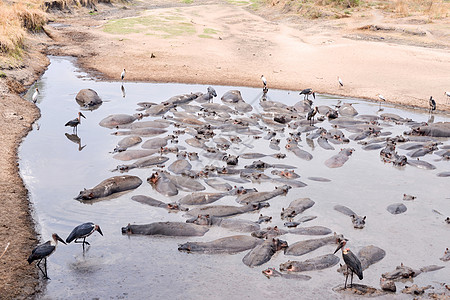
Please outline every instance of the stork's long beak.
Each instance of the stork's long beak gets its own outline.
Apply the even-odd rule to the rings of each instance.
[[[80,116],[86,119],[86,118],[80,111]]]
[[[56,234],[56,239],[66,245],[67,245],[65,241],[60,237],[57,235]]]
[[[333,254],[334,254],[344,246],[344,244],[340,243],[336,249]]]
[[[103,234],[100,228],[101,227],[97,225],[97,230],[103,237]]]
[[[313,92],[313,97],[315,100],[315,92]]]

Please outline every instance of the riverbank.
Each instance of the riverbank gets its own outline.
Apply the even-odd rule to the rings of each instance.
[[[44,54],[75,56],[80,67],[102,80],[119,80],[123,67],[127,70],[125,81],[173,82],[241,86],[262,86],[260,75],[265,74],[269,88],[279,88],[299,91],[304,88],[313,88],[318,92],[378,100],[378,94],[382,94],[389,102],[427,108],[429,96],[433,96],[440,110],[449,110],[444,92],[450,90],[450,38],[447,19],[431,20],[422,16],[398,18],[376,9],[357,11],[350,18],[334,19],[303,19],[272,9],[262,7],[255,12],[248,7],[217,1],[202,0],[191,4],[174,1],[137,2],[132,5],[116,4],[112,5],[98,4],[95,11],[83,8],[74,8],[70,14],[53,14],[51,23],[44,27],[51,39],[43,34],[33,35],[27,42],[28,53],[20,65],[13,69],[3,68],[6,77],[0,78],[1,106],[0,144],[4,153],[0,158],[3,167],[0,190],[4,196],[0,214],[0,250],[11,243],[5,254],[0,260],[0,296],[7,298],[30,298],[39,286],[37,267],[28,266],[26,259],[37,240],[30,212],[27,192],[19,175],[17,163],[17,148],[39,115],[39,110],[35,105],[19,96],[42,74],[49,62]],[[345,85],[340,87],[337,80],[338,75]]]

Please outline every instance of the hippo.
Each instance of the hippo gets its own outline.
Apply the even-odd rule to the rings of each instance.
[[[142,116],[139,114],[132,115],[122,114],[113,114],[115,115],[110,115],[99,122],[99,125],[103,127],[110,128],[114,128],[118,126],[119,125],[129,124],[140,118]]]
[[[197,215],[199,216],[186,220],[187,223],[193,223],[198,225],[211,226],[217,226],[225,228],[232,230],[243,232],[250,232],[261,229],[258,223],[252,221],[240,219],[228,218],[212,217],[208,215]]]
[[[274,254],[279,251],[288,247],[288,245],[286,241],[279,240],[278,238],[274,238],[270,239],[266,239],[263,243],[258,245],[245,255],[242,260],[244,264],[250,267],[258,266],[263,264],[269,261]]]
[[[430,285],[424,287],[420,287],[416,284],[411,285],[413,286],[409,286],[411,287],[405,286],[405,288],[400,292],[407,294],[416,295],[420,295],[424,293],[425,291],[426,290],[432,288],[432,286]]]
[[[267,239],[288,233],[288,231],[283,229],[279,229],[278,226],[274,226],[273,228],[271,227],[267,227],[266,229],[260,230],[255,231],[251,233],[251,235],[258,238]]]
[[[157,137],[146,141],[140,146],[144,149],[159,149],[166,146],[169,140],[174,140],[176,136],[172,135],[168,135],[168,136],[161,138]]]
[[[352,148],[343,148],[345,149],[341,149],[341,150],[338,154],[333,156],[325,161],[325,165],[330,168],[337,168],[343,166],[345,162],[349,159],[349,156],[356,150]]]
[[[209,179],[206,179],[204,180],[207,185],[217,190],[222,191],[229,191],[233,188],[232,187],[229,183],[223,182],[217,179],[213,178]]]
[[[395,270],[390,272],[384,273],[383,272],[382,277],[387,279],[390,280],[396,281],[398,280],[411,278],[415,277],[424,272],[429,272],[438,270],[444,268],[443,266],[439,266],[433,265],[424,267],[419,269],[420,270],[413,269],[402,264],[399,266],[397,266]]]
[[[185,159],[178,159],[168,166],[168,170],[175,174],[182,174],[186,172],[188,172],[192,169],[192,165]]]
[[[406,201],[411,201],[416,199],[418,197],[411,195],[407,194],[403,194],[403,200]]]
[[[209,229],[203,226],[202,226],[180,222],[157,222],[153,223],[140,225],[134,225],[128,224],[126,227],[122,227],[122,234],[128,234],[151,235],[176,236],[203,236]]]
[[[440,122],[438,123],[428,124],[428,125],[416,127],[412,128],[410,132],[404,132],[404,134],[409,135],[429,136],[432,137],[450,137],[450,122]]]
[[[303,261],[290,261],[290,260],[285,263],[280,264],[280,271],[299,272],[315,270],[320,270],[324,269],[329,268],[339,263],[340,259],[336,255],[332,254],[328,254],[320,256],[314,258]]]
[[[217,94],[214,88],[210,86],[207,89],[207,93],[202,94],[198,96],[195,100],[197,102],[201,103],[208,102],[212,102],[213,98],[217,96]]]
[[[340,293],[344,295],[348,295],[350,297],[358,297],[359,295],[359,298],[364,297],[376,297],[383,296],[389,293],[387,293],[387,292],[370,286],[359,284],[353,283],[351,287],[345,287],[345,285],[341,285],[333,288],[332,290],[336,292]]]
[[[147,177],[147,182],[160,193],[165,196],[173,196],[178,194],[178,190],[175,184],[162,172],[154,172],[148,179]]]
[[[281,177],[282,178],[291,179],[298,178],[301,176],[297,174],[296,175],[295,171],[291,170],[272,170],[271,173],[272,175],[276,175]]]
[[[320,177],[308,177],[309,180],[321,182],[331,182],[331,180],[326,178]]]
[[[362,217],[353,212],[350,208],[340,205],[336,205],[335,204],[334,209],[346,215],[351,217],[354,228],[359,229],[363,229],[365,225],[366,216]]]
[[[286,255],[290,255],[299,256],[306,254],[328,244],[335,244],[344,237],[341,235],[334,234],[333,236],[316,239],[306,240],[297,242],[291,245],[284,251]]]
[[[290,143],[285,146],[285,147],[287,150],[292,152],[298,157],[307,161],[308,161],[312,160],[313,156],[308,152],[299,148],[296,144]]]
[[[233,155],[228,154],[228,155],[223,156],[222,159],[222,160],[226,162],[227,165],[236,165],[238,164],[238,160],[239,156]]]
[[[272,277],[280,277],[288,279],[293,279],[306,281],[311,279],[311,277],[307,275],[298,274],[282,273],[278,271],[274,268],[269,268],[262,271],[262,273],[269,279]]]
[[[165,203],[161,201],[152,198],[144,195],[136,195],[131,197],[131,199],[137,202],[148,205],[156,207],[164,208],[168,210],[170,212],[184,211],[188,211],[189,209],[185,207],[181,206],[177,203]]]
[[[118,153],[113,156],[114,159],[125,161],[142,158],[145,157],[152,155],[158,152],[158,150],[154,149],[150,149],[152,150],[128,150]]]
[[[318,137],[317,141],[320,147],[321,146],[323,149],[328,150],[335,150],[335,148],[331,145],[328,143],[328,139],[325,137],[321,136],[319,137]]]
[[[280,195],[286,195],[291,187],[286,185],[283,186],[275,187],[275,190],[267,192],[258,192],[241,195],[237,197],[236,201],[241,204],[249,204],[253,203],[264,202],[273,198]]]
[[[383,291],[386,291],[395,293],[396,291],[396,286],[394,281],[386,279],[386,278],[381,277],[380,280],[380,286]]]
[[[77,94],[75,98],[76,102],[81,106],[88,108],[95,108],[99,107],[102,103],[102,99],[98,96],[97,92],[92,89],[81,89]]]
[[[446,248],[445,253],[444,251],[444,256],[440,258],[440,260],[445,261],[449,261],[450,259],[450,253],[449,248]]]
[[[177,188],[178,189],[183,191],[192,192],[202,191],[206,188],[199,182],[189,177],[185,176],[178,176],[170,175],[168,172],[162,171],[163,175],[165,175]]]
[[[281,219],[288,219],[293,218],[297,215],[312,207],[315,203],[314,201],[313,201],[309,198],[300,198],[295,200],[290,203],[288,208],[285,208],[287,209],[282,208],[281,217]]]
[[[260,215],[257,222],[258,224],[271,222],[272,218],[271,216],[263,216],[261,213]]]
[[[262,240],[249,236],[237,235],[233,236],[222,238],[208,242],[189,242],[179,245],[178,250],[181,251],[185,251],[191,253],[218,254],[233,254],[252,249],[263,242]]]
[[[144,168],[152,166],[158,166],[162,165],[167,161],[170,159],[168,157],[160,156],[155,156],[157,157],[149,156],[151,157],[146,157],[142,158],[131,164],[125,165],[118,165],[115,170],[117,170],[121,172],[126,172],[132,169],[137,168]]]
[[[134,146],[142,142],[142,138],[138,136],[130,136],[122,139],[118,142],[117,146],[114,150],[113,152],[121,152],[126,150],[130,147]]]
[[[313,226],[309,227],[303,227],[292,229],[288,231],[290,234],[305,235],[326,235],[332,233],[331,229],[321,226]]]
[[[400,203],[396,203],[388,206],[387,209],[390,213],[395,215],[396,214],[400,214],[406,212],[407,208],[404,204]]]
[[[422,160],[416,159],[418,160],[412,160],[412,159],[407,161],[407,164],[418,168],[428,170],[433,170],[437,168],[432,164]]]
[[[166,129],[158,128],[153,128],[149,127],[151,128],[142,128],[119,131],[117,131],[110,134],[120,136],[133,135],[137,135],[143,137],[147,137],[156,136],[167,132],[167,130]]]
[[[79,195],[74,199],[79,200],[92,200],[109,196],[113,194],[134,189],[138,187],[142,184],[142,180],[138,176],[123,175],[121,176],[115,176],[107,179],[103,181],[94,187],[90,189],[85,189],[79,193]]]
[[[346,117],[353,117],[357,115],[358,113],[354,107],[353,107],[351,103],[345,103],[341,105],[338,110],[340,115]]]
[[[186,215],[191,216],[195,216],[201,214],[208,214],[211,216],[222,217],[226,217],[249,212],[254,211],[260,210],[262,208],[270,206],[268,203],[260,202],[258,203],[254,203],[238,207],[236,206],[223,206],[219,205],[213,206],[208,206],[196,208],[189,210]]]
[[[219,193],[199,192],[195,192],[185,196],[179,200],[180,204],[193,205],[200,205],[212,203],[222,198],[223,197],[228,195],[230,193]]]

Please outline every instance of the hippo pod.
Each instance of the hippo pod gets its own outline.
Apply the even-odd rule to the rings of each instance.
[[[264,242],[259,239],[253,237],[241,235],[237,235],[218,239],[213,241],[207,242],[189,242],[179,245],[178,250],[183,251],[194,253],[215,254],[220,254],[224,253],[231,254],[237,253],[251,249]]]
[[[151,235],[176,236],[203,236],[209,229],[203,226],[199,226],[194,224],[190,224],[181,222],[157,222],[153,223],[140,225],[133,225],[129,224],[125,227],[122,227],[122,234],[128,234]]]
[[[263,264],[269,261],[274,254],[278,251],[284,249],[288,247],[288,245],[286,241],[279,240],[278,238],[273,238],[271,239],[266,239],[263,243],[258,245],[254,248],[248,253],[244,257],[242,260],[244,264],[250,267],[258,266]]]
[[[138,176],[123,175],[109,178],[103,181],[93,188],[80,191],[79,195],[74,199],[79,200],[91,200],[99,198],[106,197],[112,194],[120,192],[134,189],[138,187],[142,184],[142,180]]]

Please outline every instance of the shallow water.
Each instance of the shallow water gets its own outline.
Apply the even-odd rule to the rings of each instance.
[[[325,270],[304,272],[313,278],[309,281],[284,280],[280,278],[267,279],[260,272],[268,267],[277,267],[288,260],[303,260],[332,252],[336,246],[326,246],[301,257],[285,256],[282,252],[275,255],[270,262],[255,268],[246,267],[241,261],[246,252],[233,255],[198,255],[179,252],[176,245],[189,241],[208,241],[221,237],[239,234],[225,229],[214,227],[203,237],[181,238],[121,235],[121,228],[129,223],[141,224],[162,221],[185,221],[181,213],[168,213],[163,209],[147,206],[131,200],[132,195],[144,194],[165,202],[175,201],[184,196],[186,191],[168,199],[152,189],[146,181],[153,169],[133,169],[127,174],[140,176],[144,183],[136,190],[91,204],[82,203],[73,199],[84,188],[91,188],[105,179],[120,173],[110,171],[123,162],[113,159],[111,152],[123,136],[110,135],[114,131],[97,125],[107,115],[120,113],[133,114],[141,101],[162,102],[175,95],[199,91],[206,92],[206,86],[197,85],[124,82],[125,98],[122,94],[120,82],[96,82],[74,66],[72,59],[51,56],[51,64],[37,84],[41,93],[37,104],[41,110],[42,116],[20,147],[20,171],[28,189],[42,241],[47,241],[54,231],[65,239],[76,225],[90,221],[100,225],[105,236],[95,233],[87,239],[92,245],[84,255],[80,244],[59,245],[57,251],[48,260],[49,281],[41,298],[48,299],[66,298],[87,299],[95,298],[168,299],[235,299],[286,296],[317,299],[341,298],[331,289],[343,283],[344,278],[336,272],[337,266]],[[291,201],[300,197],[308,197],[317,203],[303,214],[319,216],[303,226],[323,225],[349,238],[348,246],[355,252],[367,245],[375,245],[385,250],[387,254],[383,260],[367,269],[360,283],[378,287],[381,273],[392,271],[400,263],[416,268],[434,264],[447,266],[443,270],[418,275],[413,281],[420,286],[431,284],[438,292],[442,282],[448,283],[450,272],[449,264],[438,260],[449,245],[448,225],[443,221],[450,213],[448,187],[449,179],[437,177],[437,173],[449,170],[448,161],[435,161],[439,156],[432,154],[422,158],[436,166],[436,170],[423,170],[409,166],[399,169],[380,161],[379,150],[365,151],[354,141],[342,146],[357,149],[342,168],[330,169],[324,165],[324,161],[339,151],[342,145],[333,145],[337,150],[327,152],[316,144],[313,150],[306,143],[304,133],[300,145],[314,156],[312,161],[304,161],[284,149],[286,133],[279,135],[281,152],[288,154],[286,159],[262,158],[265,162],[295,165],[307,187],[291,189],[287,195],[270,200],[271,207],[263,209],[261,213],[272,216],[273,220],[268,226],[284,226],[279,214],[282,207],[287,207]],[[86,117],[78,128],[79,145],[65,137],[73,131],[63,124],[75,117],[80,109],[74,98],[77,93],[82,88],[93,88],[105,102],[95,111],[82,111]],[[345,99],[333,96],[319,95],[315,101],[316,105],[334,105],[339,100],[353,104],[360,114],[377,114],[378,104],[357,99]],[[257,105],[262,91],[254,88],[215,86],[218,96],[213,102],[221,103],[220,98],[227,90],[240,89],[245,102],[253,104],[254,112],[263,110]],[[269,154],[279,152],[269,149],[267,140],[241,136],[244,143],[255,147],[251,149],[244,147],[231,149],[227,153],[260,152]],[[363,230],[354,230],[350,218],[332,209],[337,204],[348,206],[360,215],[367,215],[366,226]],[[390,112],[418,121],[427,121],[429,116],[425,111],[383,105],[384,112]],[[292,105],[302,99],[296,91],[269,90],[269,99]],[[408,208],[407,213],[392,215],[385,210],[389,204],[403,202]],[[319,237],[309,236],[285,235],[280,238],[289,243]],[[274,189],[273,183],[256,184],[248,183],[244,187],[255,187],[261,191]],[[405,125],[394,125],[383,129],[397,135],[408,129]],[[214,162],[201,156],[201,162],[191,162],[195,170]],[[225,197],[213,204],[236,205],[233,197]],[[253,212],[238,217],[256,221],[260,212]],[[309,176],[327,177],[331,182],[308,181]],[[418,196],[415,201],[402,202],[403,193]],[[199,151],[183,142],[190,135],[180,136],[180,145],[186,145],[189,151]],[[435,115],[434,121],[449,121],[448,115]],[[167,166],[176,159],[174,154],[168,154]],[[240,159],[238,168],[254,161]],[[399,290],[413,282],[397,283]],[[328,129],[331,125],[326,121],[318,125]],[[25,97],[30,100],[34,85]],[[408,298],[397,292],[397,298]],[[433,209],[440,211],[444,216],[436,214]],[[208,191],[216,191],[204,184]],[[398,149],[402,155],[408,151]],[[343,130],[347,137],[352,134]],[[160,119],[149,117],[143,120]]]

